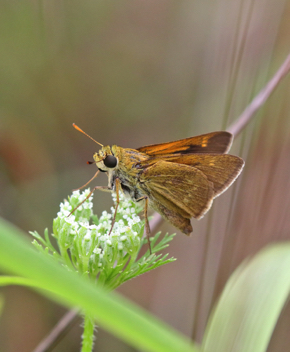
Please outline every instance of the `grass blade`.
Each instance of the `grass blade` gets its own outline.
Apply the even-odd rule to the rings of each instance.
[[[244,262],[239,267],[233,274],[229,280],[221,296],[217,305],[213,311],[210,318],[203,341],[202,350],[208,352],[262,352],[266,351],[272,334],[282,309],[289,296],[290,288],[290,243],[282,243],[269,246],[264,249],[251,259]]]

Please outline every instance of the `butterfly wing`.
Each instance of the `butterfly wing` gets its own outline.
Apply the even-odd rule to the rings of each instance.
[[[189,219],[192,217],[199,219],[208,211],[211,205],[214,194],[213,185],[201,171],[196,168],[189,166],[160,160],[145,169],[140,176],[140,186],[148,196],[150,206],[157,211],[172,224],[188,235],[192,230]]]
[[[231,133],[224,131],[219,132],[214,132],[171,142],[152,145],[145,146],[138,149],[137,150],[150,156],[154,156],[180,153],[184,154],[193,153],[216,153],[220,154],[227,153],[231,146],[233,137]]]

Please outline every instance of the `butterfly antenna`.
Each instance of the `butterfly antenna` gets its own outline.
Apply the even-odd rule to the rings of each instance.
[[[102,144],[98,142],[86,133],[81,129],[74,123],[73,122],[73,127],[77,130],[82,133],[88,137],[96,143],[103,147],[103,146]]]

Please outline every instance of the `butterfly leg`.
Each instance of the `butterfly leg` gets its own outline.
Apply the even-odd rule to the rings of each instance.
[[[152,254],[150,239],[150,232],[151,234],[148,218],[148,197],[146,197],[145,200],[145,206],[144,213],[145,221],[146,235],[148,243],[150,254]]]
[[[112,189],[108,188],[110,187],[104,186],[97,186],[92,189],[92,190],[85,199],[74,208],[68,216],[71,216],[75,211],[76,210],[92,195],[95,190],[99,190],[107,192],[112,192]]]
[[[145,216],[145,227],[146,235],[148,243],[150,254],[152,254],[150,239],[150,232],[151,234],[148,218],[148,198],[149,197],[145,196],[138,199],[137,198],[137,202],[138,202],[145,199],[144,218]]]
[[[96,178],[100,171],[98,169],[97,171],[93,177],[86,183],[82,186],[76,189],[74,189],[74,191],[82,189],[88,185],[92,180]]]
[[[109,237],[112,231],[114,226],[117,213],[117,211],[119,204],[119,194],[120,186],[120,182],[119,178],[117,178],[116,177],[115,182],[116,198],[117,196],[116,202],[116,206],[114,216],[113,216],[111,228],[108,235]]]

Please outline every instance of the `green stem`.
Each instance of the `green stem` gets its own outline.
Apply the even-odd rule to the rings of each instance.
[[[94,326],[95,328],[94,319],[89,314],[85,313],[84,320],[84,331],[82,337],[83,338],[82,343],[82,347],[81,352],[92,352],[93,348],[94,338]]]
[[[60,251],[61,255],[61,257],[63,257],[65,262],[68,267],[74,271],[75,271],[75,269],[72,263],[68,254],[67,248],[65,248],[61,246],[59,246]]]

